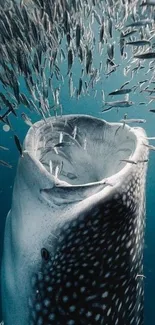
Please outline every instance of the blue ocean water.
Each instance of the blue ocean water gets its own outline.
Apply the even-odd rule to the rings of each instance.
[[[104,89],[106,95],[111,91],[121,86],[126,80],[130,79],[131,75],[125,78],[123,74],[123,69],[127,64],[127,60],[124,60],[116,72],[112,74],[112,76],[101,78],[101,80],[95,87],[97,94],[94,99],[94,90],[90,91],[89,95],[83,94],[79,100],[69,97],[68,84],[68,78],[64,77],[64,84],[61,85],[61,94],[60,99],[63,109],[63,114],[86,114],[105,119],[110,122],[115,122],[120,120],[126,112],[129,118],[142,118],[146,119],[146,123],[143,126],[146,131],[148,136],[155,136],[155,115],[149,112],[147,105],[139,106],[138,103],[147,100],[143,93],[139,94],[138,91],[130,95],[130,99],[135,103],[131,108],[121,108],[118,112],[115,109],[106,113],[101,113],[102,107],[101,90]],[[33,122],[38,121],[40,117],[30,113],[26,108],[21,106],[19,111],[18,118],[12,116],[10,120],[13,127],[14,131],[4,132],[2,128],[3,124],[0,124],[0,145],[2,145],[9,148],[9,151],[0,151],[0,159],[4,160],[10,163],[14,167],[10,169],[0,166],[0,242],[0,262],[1,262],[3,246],[4,228],[6,216],[11,206],[12,191],[14,182],[19,155],[13,138],[13,134],[16,133],[22,143],[28,129],[28,127],[19,116],[23,111],[31,118]],[[154,170],[155,162],[155,153],[150,151],[150,155],[148,167],[146,191],[146,229],[144,255],[145,294],[145,325],[154,325],[155,323],[154,311],[155,299],[154,295],[155,289],[155,263],[154,242],[155,218],[154,206],[155,200],[154,196],[155,190],[155,174]],[[75,87],[78,87],[79,78],[81,71],[81,67],[79,63],[75,62],[73,73],[73,76]],[[146,63],[146,67],[141,74],[134,75],[132,81],[132,85],[136,85],[139,80],[145,79],[144,73],[147,71],[148,63]],[[66,76],[67,67],[67,63],[65,60],[61,67],[61,71],[63,75]],[[99,67],[99,59],[96,55],[93,62],[94,66]],[[27,94],[27,90],[21,80],[21,92]],[[59,82],[55,80],[55,88]],[[154,108],[152,103],[149,108]],[[116,60],[118,55],[116,52]],[[1,87],[0,91],[4,91]],[[153,145],[154,142],[149,141]]]

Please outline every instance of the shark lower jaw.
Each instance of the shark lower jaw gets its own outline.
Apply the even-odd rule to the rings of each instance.
[[[37,123],[29,131],[25,140],[23,155],[20,161],[15,184],[12,207],[6,226],[3,264],[2,269],[2,280],[3,286],[2,293],[4,322],[8,325],[15,323],[19,325],[58,324],[70,325],[89,324],[143,324],[143,279],[136,276],[143,273],[143,267],[142,263],[145,207],[145,185],[148,151],[142,142],[146,142],[144,130],[138,128],[130,128],[121,124],[110,123],[87,116],[67,116],[59,119],[48,118],[46,123],[42,121]],[[126,159],[133,161],[137,164],[121,161]],[[10,268],[12,272],[10,277]]]

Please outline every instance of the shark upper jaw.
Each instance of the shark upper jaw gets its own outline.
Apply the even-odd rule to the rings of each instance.
[[[107,196],[114,186],[118,185],[124,177],[130,174],[135,165],[120,160],[125,159],[136,161],[144,159],[143,150],[144,149],[143,142],[147,143],[145,138],[146,134],[142,128],[132,128],[126,125],[119,123],[110,123],[90,116],[82,115],[70,115],[59,118],[48,118],[46,124],[43,120],[35,123],[35,127],[29,129],[24,143],[23,150],[22,165],[31,170],[31,174],[24,173],[30,177],[30,182],[32,187],[32,179],[34,179],[33,185],[38,192],[39,190],[39,195],[50,203],[57,205],[79,202],[101,191],[103,199],[103,189]],[[29,182],[28,176],[25,181]]]

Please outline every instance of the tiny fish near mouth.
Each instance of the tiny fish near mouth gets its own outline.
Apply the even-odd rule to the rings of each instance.
[[[4,325],[46,325],[50,324],[61,325],[100,324],[117,325],[144,325],[143,310],[143,285],[144,277],[138,275],[143,275],[143,256],[145,213],[145,185],[148,154],[149,150],[145,132],[142,128],[131,128],[126,124],[123,129],[120,123],[108,123],[103,120],[84,115],[69,115],[57,119],[48,118],[46,122],[42,121],[35,123],[35,127],[29,129],[22,149],[23,157],[20,157],[13,193],[12,206],[7,218],[5,233],[2,269],[2,296]],[[60,134],[64,142],[71,142],[75,144],[57,149],[57,153],[52,150],[45,151],[46,146],[52,147],[59,142]],[[147,162],[138,164],[127,164],[128,159]],[[63,162],[63,173],[54,173]],[[71,173],[77,177],[68,177]]]

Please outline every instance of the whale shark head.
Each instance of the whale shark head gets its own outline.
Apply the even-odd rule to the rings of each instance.
[[[143,255],[145,212],[145,184],[148,154],[144,130],[140,128],[134,128],[118,123],[110,123],[93,117],[81,115],[70,115],[57,118],[49,118],[45,121],[39,121],[30,128],[26,136],[23,147],[23,155],[19,162],[14,187],[11,209],[7,216],[5,232],[3,261],[2,266],[2,294],[3,316],[5,325],[38,325],[61,324],[65,325],[94,324],[126,324],[143,325],[143,276]]]

